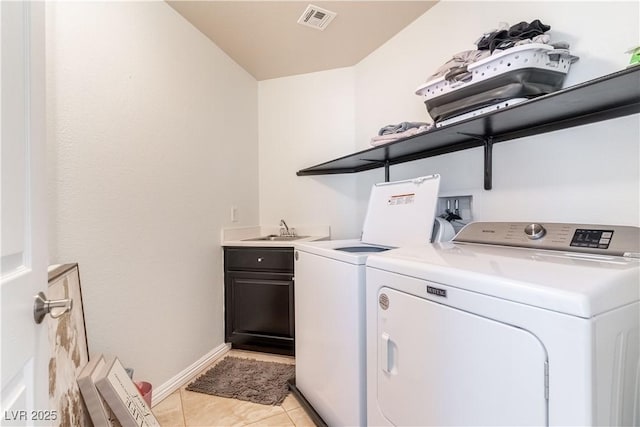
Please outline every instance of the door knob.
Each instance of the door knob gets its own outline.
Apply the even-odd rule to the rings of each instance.
[[[34,308],[33,315],[34,313],[34,319],[37,324],[40,324],[44,318],[46,314],[48,314],[55,319],[60,317],[71,310],[73,306],[73,302],[72,298],[55,300],[47,300],[46,296],[43,292],[39,292],[35,297]],[[63,310],[55,313],[51,310],[55,308],[63,308]]]

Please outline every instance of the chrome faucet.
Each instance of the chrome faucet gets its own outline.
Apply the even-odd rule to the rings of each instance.
[[[281,219],[280,224],[280,235],[285,236],[294,236],[295,234],[295,232],[292,228],[291,232],[290,230],[284,219]]]

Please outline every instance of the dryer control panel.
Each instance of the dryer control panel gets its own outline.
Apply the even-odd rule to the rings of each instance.
[[[640,227],[585,224],[555,223],[499,222],[475,222],[469,224],[462,229],[454,239],[455,242],[488,244],[506,246],[589,253],[616,256],[640,257]]]

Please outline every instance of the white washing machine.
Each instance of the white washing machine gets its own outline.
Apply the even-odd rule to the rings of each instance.
[[[367,350],[367,404],[369,425],[551,425],[555,426],[640,425],[640,228],[626,226],[506,223],[471,223],[461,230],[452,242],[409,248],[402,248],[369,257],[366,270]]]
[[[361,426],[366,424],[365,341],[365,262],[368,255],[406,244],[428,244],[432,234],[439,184],[439,175],[433,175],[404,181],[376,184],[371,191],[361,239],[324,241],[295,244],[295,314],[296,330],[295,345],[297,390],[327,424],[334,426],[344,425]]]

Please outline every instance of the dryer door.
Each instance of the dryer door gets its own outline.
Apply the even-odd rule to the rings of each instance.
[[[395,290],[383,287],[378,294],[377,332],[378,336],[377,400],[379,408],[386,418],[395,425],[547,425],[547,400],[545,394],[545,369],[547,360],[546,351],[538,339],[528,331]]]

